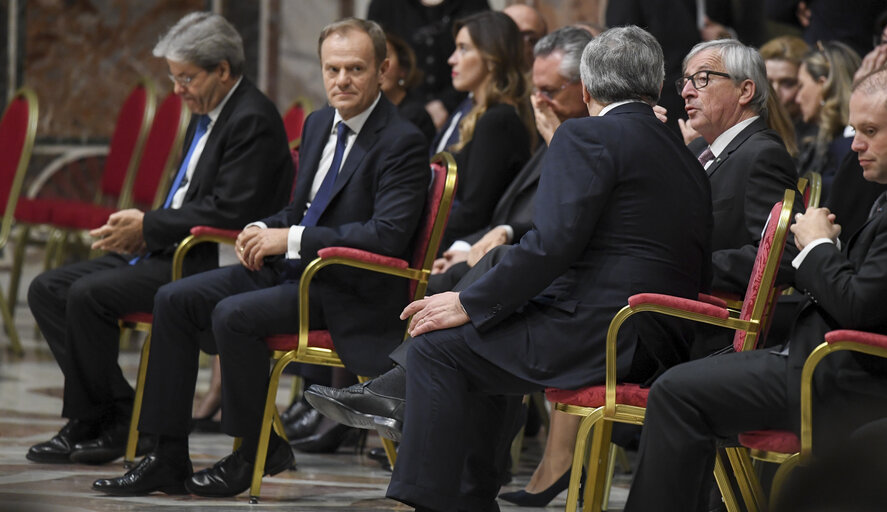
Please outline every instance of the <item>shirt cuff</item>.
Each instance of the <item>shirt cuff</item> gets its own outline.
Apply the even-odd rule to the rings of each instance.
[[[468,252],[471,248],[471,244],[465,241],[461,240],[457,240],[446,250],[451,251],[459,251]]]
[[[808,254],[817,246],[822,244],[827,243],[835,244],[835,242],[828,238],[820,238],[814,240],[804,247],[797,256],[793,259],[791,264],[795,269],[799,268]]]
[[[506,244],[511,244],[514,240],[514,230],[512,226],[503,224],[495,227],[505,230],[507,238]]]
[[[300,259],[301,241],[302,235],[305,228],[304,226],[294,225],[289,228],[287,240],[287,248],[286,259]]]
[[[268,227],[267,226],[264,222],[258,221],[247,224],[243,229],[245,229],[244,230],[250,227],[256,226],[262,229],[266,229]]]

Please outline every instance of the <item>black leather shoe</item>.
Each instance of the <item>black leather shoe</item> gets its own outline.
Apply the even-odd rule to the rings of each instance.
[[[565,474],[557,480],[549,487],[538,493],[531,493],[521,490],[499,494],[500,499],[517,505],[523,507],[544,507],[558,495],[569,487],[569,483],[571,471],[569,468]]]
[[[284,430],[288,439],[295,440],[307,437],[315,434],[323,418],[321,413],[306,403],[302,414],[287,422],[283,422]]]
[[[389,471],[392,471],[392,469],[385,451],[383,447],[377,447],[370,450],[367,454],[368,458],[375,461],[379,463],[382,469]]]
[[[376,424],[373,417],[379,416],[399,422],[403,421],[405,398],[397,389],[390,391],[386,388],[396,386],[384,386],[384,380],[405,379],[405,374],[400,366],[378,378],[342,389],[337,389],[313,384],[305,393],[305,397],[311,405],[323,414],[339,423],[353,427],[367,429],[376,429]]]
[[[69,463],[71,452],[76,443],[94,438],[99,432],[98,424],[75,419],[72,419],[54,436],[49,440],[31,446],[25,457],[29,460],[42,463]]]
[[[184,483],[193,473],[191,462],[186,459],[179,463],[174,463],[159,457],[155,454],[150,454],[144,458],[131,470],[127,472],[124,476],[111,479],[100,479],[95,481],[92,486],[94,490],[104,492],[111,495],[126,496],[144,495],[159,491],[168,494],[188,494]]]
[[[333,421],[325,418],[324,421],[319,428],[317,433],[301,439],[291,440],[290,445],[295,449],[307,453],[334,453],[341,445],[351,443],[357,440],[361,434],[360,430]]]
[[[216,462],[212,467],[196,472],[185,482],[185,486],[190,493],[205,497],[230,497],[241,493],[250,487],[253,469],[253,463],[246,461],[238,450]],[[288,469],[292,468],[294,464],[294,456],[286,442],[281,442],[274,451],[267,456],[264,475],[274,475]]]
[[[282,422],[285,423],[291,422],[296,420],[304,413],[312,409],[308,403],[303,398],[290,404],[290,405],[280,416]]]
[[[78,443],[72,449],[70,457],[71,462],[86,464],[104,464],[115,460],[123,456],[125,452],[128,433],[128,426],[118,425],[103,432],[98,438]],[[137,446],[136,455],[141,456],[151,452],[154,447],[154,436],[140,436]]]

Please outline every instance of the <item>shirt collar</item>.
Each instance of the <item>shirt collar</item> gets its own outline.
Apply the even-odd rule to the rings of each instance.
[[[243,79],[243,76],[241,76],[218,105],[207,114],[210,120],[210,126],[212,126],[226,104]]]
[[[343,120],[338,110],[335,111],[331,132],[332,133],[336,133],[336,127],[339,121],[343,121],[356,136],[360,131],[376,106],[380,100],[381,96],[381,92],[380,92],[373,103],[367,109],[356,115],[346,121]]]
[[[611,103],[602,108],[598,115],[598,116],[602,116],[609,112],[615,108],[629,103],[644,103],[643,101],[637,100],[632,99],[632,100],[619,101]]]
[[[739,133],[756,120],[760,116],[754,116],[736,124],[724,132],[714,140],[710,146],[712,153],[715,157],[719,156]]]

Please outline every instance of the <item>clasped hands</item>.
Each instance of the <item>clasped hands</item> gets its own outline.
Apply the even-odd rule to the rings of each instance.
[[[443,273],[456,263],[467,262],[468,266],[473,267],[489,251],[498,246],[508,243],[508,234],[505,228],[500,227],[496,227],[487,232],[479,241],[472,245],[468,251],[460,250],[448,250],[444,252],[442,257],[435,260],[432,266],[431,273],[434,274]]]
[[[240,263],[245,267],[251,270],[256,271],[262,268],[265,257],[283,254],[287,253],[289,228],[264,228],[254,225],[246,228],[239,234],[235,242],[235,252]]]
[[[802,250],[811,242],[818,239],[825,238],[836,241],[841,232],[841,225],[835,224],[836,216],[830,212],[828,208],[808,208],[804,214],[799,213],[795,215],[795,223],[790,226],[790,230],[794,234],[795,244],[798,249]]]
[[[142,254],[146,249],[146,245],[142,231],[144,212],[137,209],[125,209],[111,214],[103,226],[89,231],[90,236],[97,238],[91,245],[92,250],[101,250],[124,254]]]

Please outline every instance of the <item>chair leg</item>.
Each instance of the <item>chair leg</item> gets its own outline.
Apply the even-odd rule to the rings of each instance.
[[[610,493],[616,464],[618,446],[610,442],[607,469],[607,474],[604,486],[602,500],[603,506],[602,510],[609,510]]]
[[[0,292],[0,314],[2,318],[11,342],[11,350],[13,354],[19,357],[23,355],[23,350],[14,321],[14,318],[9,309],[8,303]]]
[[[714,476],[719,489],[728,512],[741,512],[739,505],[730,482],[729,476],[727,472],[722,459],[718,452],[715,459]]]
[[[537,392],[529,395],[530,406],[535,407],[543,425],[547,431],[550,427],[550,416],[547,408],[546,407],[547,400],[546,400],[543,392]]]
[[[151,333],[149,329],[141,350],[140,359],[131,418],[124,460],[124,466],[129,468],[134,465],[139,434],[138,433],[138,426],[144,391],[147,367],[150,349]]]
[[[595,421],[591,416],[585,416],[581,420],[577,434],[574,450],[567,498],[565,512],[576,512],[578,507],[578,501],[581,482],[582,470],[591,429],[594,425]]]
[[[800,453],[795,453],[780,464],[774,476],[771,489],[769,505],[771,510],[777,510],[776,505],[780,498],[780,494],[785,481],[789,474],[800,462]]]
[[[30,240],[29,236],[31,228],[29,225],[21,225],[14,242],[15,246],[13,254],[13,263],[10,278],[10,282],[8,294],[9,311],[13,315],[17,304],[17,302],[26,246]]]
[[[270,374],[268,388],[258,442],[249,494],[250,504],[258,504],[262,480],[266,460],[272,424],[277,413],[276,404],[276,397],[281,373],[289,361],[280,358],[275,364]],[[276,417],[279,423],[279,416]],[[282,431],[282,424],[279,425]]]
[[[292,403],[302,398],[304,391],[304,379],[300,376],[293,376],[290,391],[291,395],[290,402]]]
[[[607,466],[613,422],[602,420],[595,425],[592,437],[592,443],[590,447],[587,468],[587,479],[583,502],[583,511],[588,512],[592,511],[596,512],[602,510],[603,506],[604,485],[606,484]]]
[[[752,462],[745,448],[737,447],[728,447],[724,449],[730,463],[742,497],[746,505],[746,509],[750,512],[756,512],[759,510],[766,512],[767,508],[765,495],[752,465]]]

